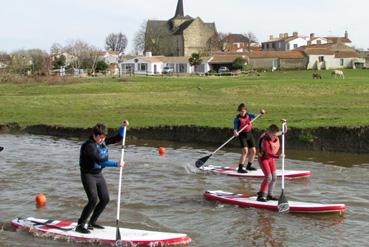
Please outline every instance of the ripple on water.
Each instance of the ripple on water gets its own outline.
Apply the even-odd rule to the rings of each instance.
[[[347,204],[349,210],[341,217],[334,215],[310,215],[292,214],[282,215],[268,211],[211,202],[202,198],[203,191],[209,189],[229,190],[238,193],[255,193],[259,188],[261,180],[235,178],[200,172],[193,165],[198,158],[208,154],[209,150],[180,147],[168,147],[165,157],[157,155],[157,145],[130,145],[126,151],[126,159],[128,166],[124,168],[122,184],[121,220],[126,227],[163,231],[186,232],[193,240],[192,246],[366,246],[368,238],[361,230],[366,229],[369,217],[367,185],[369,180],[368,163],[346,166],[315,162],[313,158],[309,160],[286,159],[286,168],[291,169],[311,170],[313,175],[310,179],[286,180],[286,194],[289,200],[342,203]],[[29,135],[0,135],[0,145],[7,147],[1,154],[0,189],[1,193],[0,210],[0,221],[3,225],[18,216],[32,216],[57,219],[77,220],[87,200],[80,181],[78,162],[80,141]],[[4,226],[4,231],[0,233],[0,242],[6,246],[47,246],[71,246],[61,241],[53,241],[46,239],[31,239],[30,235],[20,232],[12,232]],[[100,224],[115,225],[119,169],[107,168],[104,172],[112,200],[100,218]],[[207,162],[213,165],[236,165],[239,157],[238,153],[221,151]],[[48,199],[47,206],[41,209],[35,208],[34,199],[37,192],[45,193]],[[110,148],[110,156],[117,161],[120,157],[119,144]],[[280,181],[277,181],[276,194],[280,192]]]

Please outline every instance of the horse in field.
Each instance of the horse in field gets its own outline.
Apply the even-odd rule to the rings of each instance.
[[[345,79],[344,72],[341,70],[335,70],[331,72],[331,76],[335,78],[341,79]]]

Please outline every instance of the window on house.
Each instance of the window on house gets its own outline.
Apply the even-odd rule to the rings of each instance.
[[[320,62],[324,62],[324,56],[320,56],[318,57],[319,61]]]
[[[340,59],[340,66],[344,66],[344,59]]]
[[[272,43],[272,47],[274,50],[275,46],[275,43]]]
[[[147,71],[147,63],[142,63],[138,64],[138,70],[141,71]]]
[[[298,48],[298,44],[295,44],[293,45],[294,49]]]
[[[187,65],[185,64],[179,64],[179,70],[178,68],[179,73],[186,73],[187,71]]]

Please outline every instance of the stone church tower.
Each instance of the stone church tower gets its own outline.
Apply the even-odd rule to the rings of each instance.
[[[208,50],[208,41],[217,33],[215,23],[204,23],[199,17],[193,18],[188,15],[184,16],[183,0],[178,0],[175,16],[168,20],[149,20],[147,23],[145,37],[145,51],[151,51],[153,55],[178,56],[191,56],[192,53],[196,53]]]

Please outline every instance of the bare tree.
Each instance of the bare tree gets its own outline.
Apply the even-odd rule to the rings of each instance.
[[[90,69],[92,73],[94,73],[96,68],[96,64],[99,58],[103,53],[104,52],[100,49],[91,45],[86,42],[79,40],[73,40],[68,42],[68,45],[64,47],[65,51],[72,56],[72,60],[73,62],[72,67],[77,68],[79,68]]]
[[[88,57],[90,46],[89,44],[83,41],[79,40],[72,40],[68,41],[66,46],[64,47],[64,51],[71,55],[71,59],[73,62],[72,67],[77,68],[82,68],[81,66],[86,57]]]
[[[224,40],[224,39],[227,35],[226,33],[218,32],[220,33],[216,33],[207,41],[207,45],[208,53],[210,53],[210,54],[215,51],[219,51],[223,50]]]
[[[141,25],[135,36],[134,43],[134,48],[136,53],[140,53],[144,51],[151,51],[153,55],[160,55],[172,53],[174,54],[178,53],[170,49],[173,47],[172,43],[175,42],[162,25],[153,25],[153,23],[149,21],[144,21]]]
[[[257,43],[257,39],[256,35],[252,32],[248,32],[243,34],[248,40],[247,45],[246,43],[247,47],[247,50],[250,51],[251,46],[253,43]]]
[[[50,49],[50,54],[53,55],[61,54],[63,51],[63,46],[61,44],[57,43],[53,43]]]
[[[19,73],[25,75],[32,73],[33,74],[41,75],[45,75],[49,74],[49,71],[51,67],[51,61],[50,56],[46,52],[39,49],[32,49],[28,50],[23,50],[15,51],[10,54],[11,59],[10,70],[14,73]]]
[[[105,45],[105,49],[107,50],[116,51],[120,53],[123,53],[127,46],[128,42],[126,35],[120,32],[121,33],[110,33],[106,38]]]
[[[145,37],[147,22],[147,20],[145,20],[141,25],[135,35],[134,40],[134,49],[135,53],[142,53],[145,49]]]

